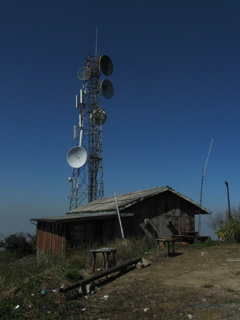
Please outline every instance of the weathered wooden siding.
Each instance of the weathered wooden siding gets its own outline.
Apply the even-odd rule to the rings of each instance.
[[[90,245],[98,243],[101,244],[108,242],[117,238],[121,237],[121,234],[118,219],[116,218],[109,219],[96,219],[87,221],[71,223],[68,223],[66,236],[68,243],[72,246],[82,245],[82,244],[86,245]],[[128,223],[129,218],[122,218],[122,222],[124,229],[127,232],[129,224]]]
[[[38,229],[37,230],[37,248],[38,252],[50,253],[59,254],[63,254],[65,250],[66,246],[66,240],[64,236],[60,236],[56,234]]]
[[[158,232],[155,236],[169,237],[173,235],[173,230],[175,230],[174,232],[180,234],[184,231],[193,231],[195,228],[195,223],[194,206],[190,203],[169,192],[165,192],[167,193],[160,194],[154,197],[151,197],[143,202],[140,202],[131,207],[130,211],[134,212],[134,217],[130,220],[132,220],[132,224],[131,229],[129,233],[132,235],[139,235],[142,231],[139,225],[144,222],[145,219],[150,219],[155,226]],[[149,225],[149,232],[155,233],[153,229]],[[171,223],[173,227],[171,229],[167,226]]]

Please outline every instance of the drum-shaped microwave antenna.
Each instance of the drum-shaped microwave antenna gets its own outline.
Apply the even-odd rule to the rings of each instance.
[[[87,157],[87,153],[85,149],[81,147],[76,146],[76,147],[71,148],[67,155],[67,161],[70,166],[77,169],[81,167],[86,163]]]
[[[104,55],[100,57],[99,65],[100,69],[105,75],[110,76],[113,72],[113,64],[111,60],[107,55]]]
[[[106,119],[107,119],[107,115],[106,111],[102,108],[95,108],[91,114],[90,115],[90,120],[93,125],[103,125],[101,124],[105,123]]]
[[[91,71],[90,68],[86,67],[83,67],[79,69],[77,73],[77,77],[81,80],[87,80],[89,79],[91,75]]]
[[[105,98],[110,99],[112,98],[114,93],[114,89],[112,83],[108,79],[104,79],[101,83],[100,85],[101,91],[102,93]]]

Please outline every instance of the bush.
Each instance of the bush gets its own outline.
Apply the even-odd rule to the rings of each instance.
[[[240,242],[240,218],[233,218],[222,222],[221,224],[215,232],[216,232],[216,234],[220,240],[233,241]]]
[[[4,239],[4,241],[1,241],[0,246],[6,250],[11,252],[15,254],[20,257],[31,254],[35,253],[36,247],[36,243],[35,236],[33,236],[27,233],[26,234],[22,233],[17,233],[9,236]]]
[[[212,219],[212,221],[211,225],[215,231],[217,237],[221,240],[229,241],[240,242],[240,206],[237,207],[239,208],[232,208],[231,211],[231,218],[228,217],[228,211],[225,212],[225,216],[223,213],[218,213],[215,218]]]

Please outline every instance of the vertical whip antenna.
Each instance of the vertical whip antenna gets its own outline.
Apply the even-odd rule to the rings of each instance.
[[[91,53],[91,48],[92,34],[92,28],[93,20],[93,16],[91,16],[91,21],[90,30],[90,34],[89,49],[89,57]]]
[[[97,57],[97,41],[98,33],[98,29],[96,26],[96,36],[95,49],[95,57]]]
[[[208,154],[205,165],[203,169],[202,177],[201,182],[200,199],[199,215],[198,228],[198,236],[200,236],[201,228],[201,214],[202,200],[202,196],[203,182],[205,174],[208,161],[208,159],[209,159],[212,146],[213,142],[213,137],[210,144],[210,146]]]

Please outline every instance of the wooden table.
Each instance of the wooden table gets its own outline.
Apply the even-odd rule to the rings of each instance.
[[[182,241],[190,243],[194,243],[194,241],[196,241],[198,237],[197,234],[193,235],[191,235],[191,232],[187,233],[188,232],[184,232],[180,235],[174,235],[173,238],[174,238],[178,241]]]
[[[103,255],[104,266],[103,267],[104,269],[108,269],[109,263],[109,257],[111,253],[113,256],[113,262],[114,266],[116,265],[116,261],[115,256],[117,250],[115,249],[117,248],[99,248],[101,249],[91,250],[90,251],[92,254],[93,259],[92,266],[92,273],[94,273],[96,264],[96,255],[99,253]]]
[[[198,236],[198,232],[196,231],[182,231],[182,234],[188,236],[192,236],[197,237]]]
[[[159,253],[159,249],[160,243],[163,243],[163,256],[165,256],[165,246],[167,242],[167,245],[168,249],[167,256],[170,256],[170,242],[172,245],[172,251],[173,255],[175,252],[174,243],[178,240],[173,238],[166,239],[168,238],[158,238],[160,239],[156,239],[157,247],[158,255]]]

